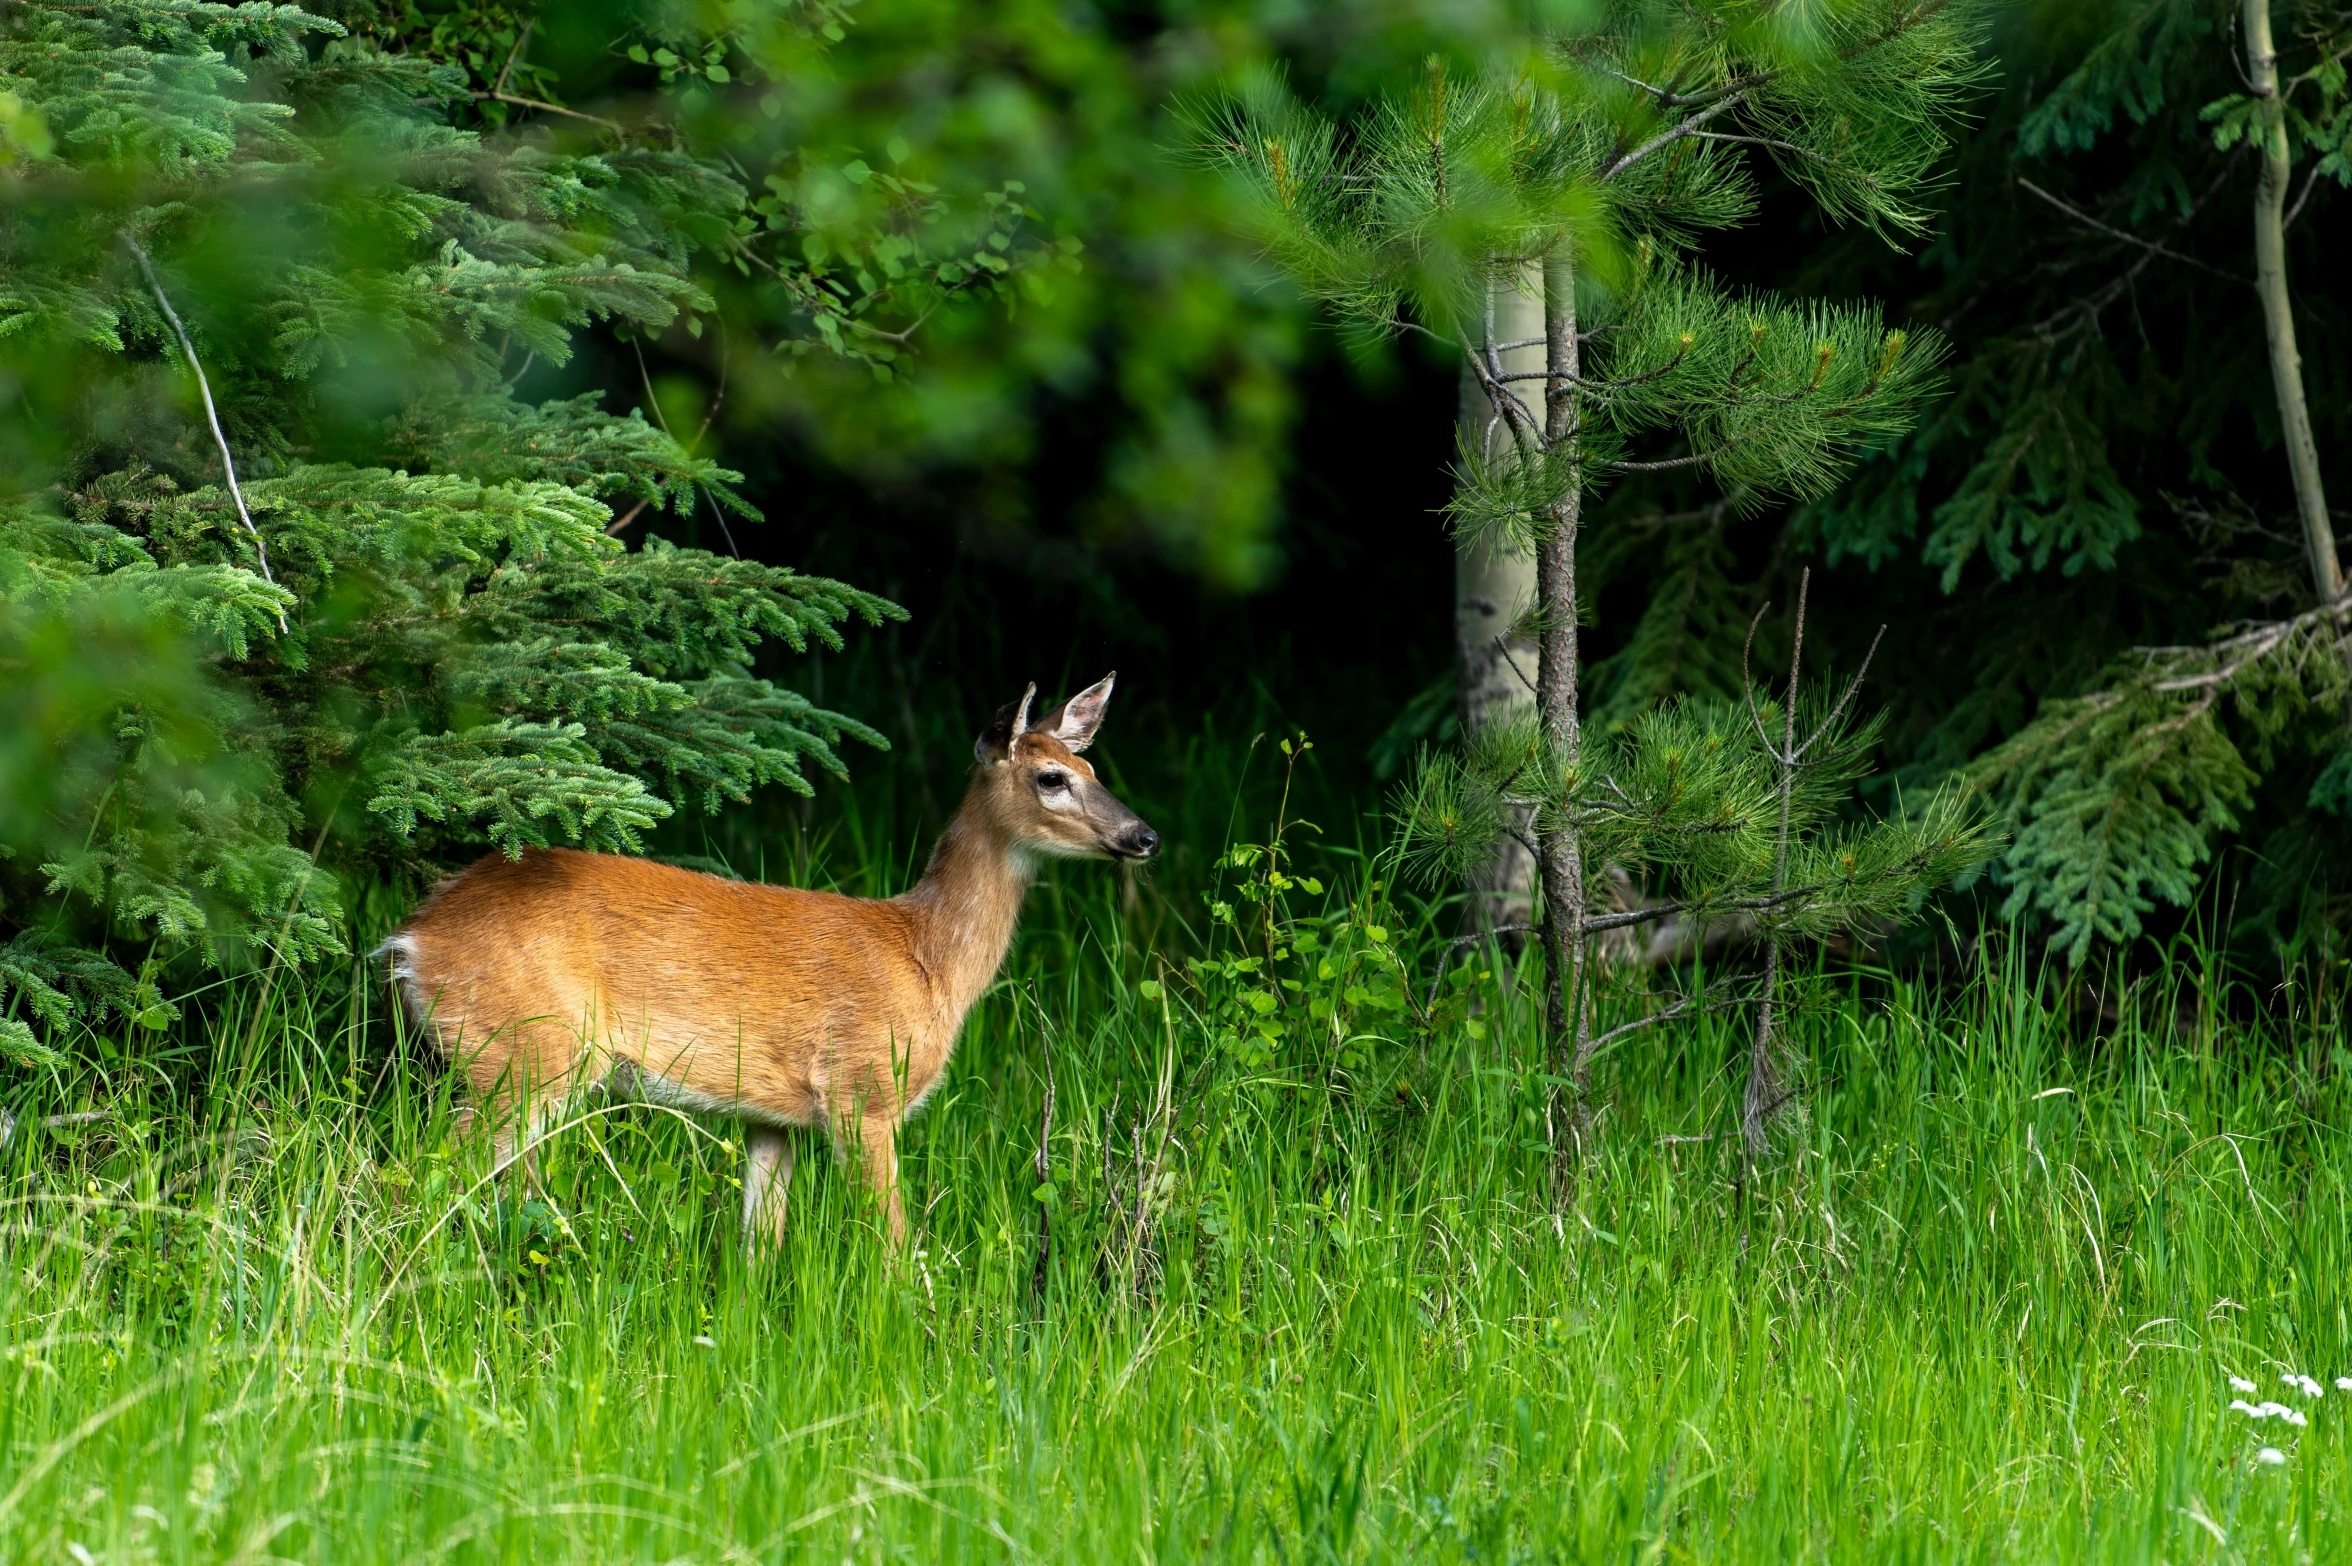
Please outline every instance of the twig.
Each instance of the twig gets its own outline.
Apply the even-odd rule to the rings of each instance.
[[[1655,461],[1609,461],[1604,465],[1613,471],[1624,472],[1660,472],[1696,466],[1712,461],[1730,449],[1727,445],[1707,452],[1679,458]]]
[[[2016,182],[2021,187],[2064,212],[2086,226],[2152,254],[2189,265],[2230,281],[2251,286],[2251,280],[2222,270],[2197,258],[2174,251],[2165,246],[2112,227],[2026,179],[2019,177]]]
[[[2317,165],[2307,171],[2302,189],[2282,219],[2282,230],[2292,227],[2299,217],[2313,190],[2319,170]]]
[[[1747,95],[1745,91],[1734,91],[1672,128],[1612,160],[1599,171],[1597,178],[1604,182],[1613,178],[1625,168],[1676,141],[1696,134],[1706,122],[1742,101]]]
[[[206,375],[185,327],[157,278],[149,256],[127,230],[118,230],[118,237],[134,256],[163,314],[172,329],[197,380],[208,421],[222,459],[226,481],[242,523],[254,547],[262,578],[273,588],[277,587],[268,561],[265,544],[250,515],[234,467],[230,448],[222,429]],[[290,629],[282,606],[276,613],[282,634]]]
[[[1455,951],[1496,936],[1514,933],[1533,933],[1539,928],[1531,924],[1513,924],[1497,926],[1455,938],[1448,942],[1439,961],[1428,999],[1421,1008],[1422,1019],[1425,1024],[1434,1005],[1448,965]]]
[[[1599,379],[1561,374],[1548,370],[1539,370],[1500,375],[1495,378],[1504,383],[1523,381],[1557,379],[1560,383],[1588,391],[1603,392],[1639,385],[1665,376],[1679,366],[1687,356],[1692,340],[1686,336],[1671,359],[1654,370],[1622,379]]]
[[[504,94],[509,78],[525,47],[538,20],[534,17],[523,26],[491,89],[493,95]]]
[[[469,95],[473,101],[495,101],[514,106],[561,115],[604,126],[618,135],[625,134],[626,129],[620,122],[549,102],[499,91],[475,91]]]
[[[641,499],[624,514],[611,523],[605,531],[608,537],[619,537],[647,507],[649,501]]]
[[[1584,927],[1588,933],[1600,933],[1689,912],[1713,913],[1718,911],[1753,912],[1767,911],[1823,891],[1827,883],[1814,883],[1788,889],[1769,896],[1655,905],[1611,914],[1588,916]]]
[[[1741,996],[1709,1001],[1702,993],[1695,996],[1686,995],[1676,1004],[1666,1009],[1619,1025],[1601,1034],[1592,1040],[1589,1047],[1595,1053],[1614,1040],[1662,1023],[1692,1016],[1704,1016],[1754,1003],[1756,996]]]
[[[677,444],[650,379],[650,374],[642,353],[642,348],[632,334],[631,346],[639,366],[648,404],[652,409],[663,432]],[[740,560],[742,555],[716,499],[713,495],[709,500],[714,517],[718,521],[722,535],[727,541],[731,555]],[[706,416],[702,430],[707,431],[709,420]],[[723,381],[719,395],[723,400],[724,388]],[[702,431],[698,431],[696,439],[698,444]]]
[[[1839,719],[1858,691],[1885,633],[1886,626],[1882,623],[1874,637],[1861,665],[1834,706],[1803,744],[1796,747],[1795,754],[1800,757],[1822,738]]]

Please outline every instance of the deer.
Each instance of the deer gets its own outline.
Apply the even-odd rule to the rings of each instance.
[[[1030,879],[1048,857],[1146,862],[1160,850],[1160,836],[1106,787],[1082,754],[1093,742],[1113,691],[1115,671],[1032,721],[1034,682],[977,737],[967,789],[917,885],[887,900],[739,881],[633,857],[556,848],[486,856],[441,884],[379,949],[409,1024],[465,1077],[458,1135],[489,1128],[492,1176],[519,1163],[528,1178],[531,1144],[566,1103],[588,1091],[733,1119],[746,1127],[742,1232],[749,1251],[782,1238],[796,1128],[826,1131],[838,1158],[860,1162],[897,1250],[908,1244],[895,1155],[898,1128],[939,1085],[966,1017],[1003,965]]]

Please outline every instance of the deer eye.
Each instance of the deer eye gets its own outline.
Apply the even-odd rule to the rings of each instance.
[[[1067,774],[1060,772],[1046,772],[1039,775],[1037,781],[1040,788],[1050,791],[1057,791],[1066,788],[1069,780]]]

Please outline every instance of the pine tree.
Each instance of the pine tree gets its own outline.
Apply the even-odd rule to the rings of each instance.
[[[1761,913],[1785,909],[1737,855],[1763,829],[1761,797],[1743,791],[1726,730],[1691,707],[1662,708],[1603,763],[1585,735],[1580,707],[1577,553],[1585,499],[1622,474],[1700,469],[1729,493],[1819,495],[1859,447],[1905,429],[1932,388],[1943,345],[1932,335],[1887,331],[1871,311],[1733,293],[1694,260],[1698,239],[1752,211],[1751,153],[1767,156],[1829,215],[1902,236],[1925,226],[1920,205],[1959,102],[1976,78],[1974,13],[1966,6],[1863,0],[1821,12],[1626,4],[1584,31],[1545,40],[1514,71],[1465,77],[1441,63],[1343,128],[1309,112],[1266,80],[1195,116],[1197,149],[1252,182],[1265,245],[1310,291],[1363,330],[1422,333],[1459,348],[1509,431],[1500,451],[1466,442],[1455,526],[1505,538],[1536,556],[1539,669],[1533,730],[1474,742],[1461,760],[1436,760],[1412,790],[1408,818],[1453,857],[1507,829],[1515,806],[1533,811],[1547,964],[1547,1018],[1555,1079],[1585,1094],[1593,1049],[1589,941],[1607,926],[1663,914],[1591,915],[1591,880],[1610,859],[1697,854],[1689,875]],[[1858,862],[1880,867],[1868,894],[1834,876],[1807,892],[1813,920],[1899,898],[1968,861],[1975,839],[1947,801],[1916,822],[1890,824]],[[1542,280],[1542,370],[1509,375],[1484,302],[1531,272]],[[1672,803],[1625,781],[1658,771]]]
[[[350,950],[355,900],[378,886],[412,889],[455,856],[560,842],[626,852],[682,805],[714,808],[772,783],[807,792],[809,767],[841,773],[843,741],[881,737],[756,672],[763,647],[840,646],[843,626],[898,616],[894,605],[841,584],[648,538],[633,550],[615,537],[614,504],[750,516],[732,473],[638,416],[605,412],[591,396],[528,406],[511,389],[531,359],[563,361],[585,329],[652,332],[711,306],[696,258],[740,247],[750,197],[727,166],[682,144],[600,132],[583,147],[483,124],[465,73],[376,30],[282,4],[16,4],[0,16],[0,377],[10,385],[0,511],[0,1052],[39,1058],[39,1035],[114,1014],[160,1029],[190,964],[299,963]]]

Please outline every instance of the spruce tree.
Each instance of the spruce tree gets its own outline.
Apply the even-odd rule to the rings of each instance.
[[[1578,548],[1586,498],[1624,474],[1695,468],[1739,496],[1822,494],[1861,444],[1888,438],[1914,421],[1944,349],[1933,334],[1888,331],[1872,311],[1733,293],[1697,264],[1698,241],[1753,211],[1752,156],[1768,158],[1831,218],[1914,235],[1951,120],[1977,77],[1975,11],[1961,4],[1860,0],[1822,10],[1633,4],[1611,7],[1591,28],[1545,39],[1508,70],[1466,73],[1440,62],[1343,128],[1263,80],[1196,115],[1196,149],[1250,181],[1269,253],[1359,330],[1423,333],[1461,350],[1510,438],[1465,444],[1455,526],[1505,538],[1536,557],[1538,670],[1534,725],[1431,763],[1411,790],[1408,821],[1466,870],[1522,808],[1532,813],[1543,913],[1552,1076],[1584,1096],[1593,1054],[1590,941],[1607,926],[1663,916],[1663,909],[1595,916],[1592,884],[1607,862],[1654,856],[1697,887],[1686,908],[1823,924],[1895,905],[1968,863],[1979,844],[1948,798],[1913,820],[1882,825],[1851,857],[1856,872],[1807,881],[1801,897],[1759,872],[1758,843],[1780,840],[1748,778],[1738,727],[1694,707],[1663,708],[1604,757],[1585,738],[1580,707]],[[1531,274],[1541,278],[1543,368],[1513,375],[1484,302]]]
[[[663,817],[843,769],[842,742],[881,737],[756,672],[763,647],[840,646],[843,626],[896,616],[892,604],[841,584],[616,529],[615,506],[750,513],[729,471],[656,426],[585,396],[529,405],[512,388],[532,360],[565,361],[585,330],[654,332],[711,307],[696,258],[741,248],[750,197],[729,166],[668,138],[598,129],[579,143],[485,123],[465,72],[374,30],[288,5],[103,0],[0,10],[0,375],[11,403],[0,431],[0,1052],[38,1058],[48,1032],[114,1015],[160,1029],[192,964],[301,963],[349,950],[359,903],[385,886],[400,900],[455,858],[556,842],[632,852]]]
[[[2298,352],[2296,313],[2321,333],[2342,311],[2316,230],[2352,179],[2343,17],[2323,7],[2281,6],[2274,31],[2268,0],[2122,0],[2068,21],[2089,36],[2072,54],[2021,59],[2003,133],[1976,154],[1955,250],[1973,259],[1948,284],[1984,325],[1958,375],[1959,393],[1928,425],[1877,454],[1850,490],[1804,519],[1830,551],[1879,563],[1905,552],[1925,519],[1919,551],[1988,657],[1921,674],[1914,705],[1936,716],[1914,748],[1913,776],[1956,772],[2002,810],[2012,835],[1996,870],[2002,916],[2040,926],[2072,966],[2141,936],[2151,915],[2194,903],[2233,834],[2253,848],[2251,872],[2220,899],[2246,925],[2266,926],[2282,958],[2335,939],[2344,922],[2348,661],[2343,584],[2320,472],[2343,428],[2341,356]]]

